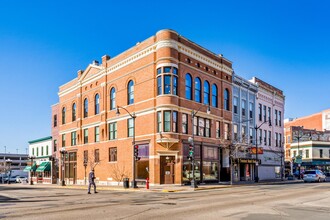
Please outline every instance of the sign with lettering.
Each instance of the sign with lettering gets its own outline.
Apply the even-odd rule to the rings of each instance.
[[[252,154],[256,154],[256,147],[251,147],[250,150],[251,155]],[[263,148],[262,147],[258,147],[258,154],[263,154]]]

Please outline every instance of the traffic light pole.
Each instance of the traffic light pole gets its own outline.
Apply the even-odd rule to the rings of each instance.
[[[131,114],[126,108],[119,106],[117,106],[116,113],[117,116],[120,115],[120,111],[119,110],[120,108],[125,110],[133,120],[133,132],[132,149],[132,177],[131,188],[137,188],[135,177],[136,173],[135,174],[136,160],[137,159],[135,155],[135,122],[136,116],[134,112]]]
[[[192,128],[192,139],[191,144],[192,148],[190,152],[189,153],[191,157],[191,164],[192,174],[191,187],[194,188],[198,188],[197,184],[195,180],[195,157],[194,152],[195,154],[194,136],[194,118],[197,112],[195,114],[194,111],[191,112]]]

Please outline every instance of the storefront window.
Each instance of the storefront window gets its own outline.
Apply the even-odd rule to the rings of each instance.
[[[137,166],[136,173],[137,179],[141,179],[145,180],[148,176],[149,178],[149,144],[142,144],[138,145],[138,149],[139,147],[138,155],[140,158],[140,160],[136,162]]]
[[[215,162],[203,161],[203,180],[207,181],[208,180],[217,180],[218,178],[218,162]]]

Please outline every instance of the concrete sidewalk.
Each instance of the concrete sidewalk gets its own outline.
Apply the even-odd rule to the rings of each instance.
[[[297,180],[299,179],[291,180],[286,180],[275,179],[273,180],[261,180],[257,183],[252,181],[233,182],[232,186],[229,182],[213,183],[207,184],[202,184],[198,185],[198,188],[193,188],[189,185],[157,185],[151,186],[147,190],[145,185],[138,185],[138,188],[126,188],[126,189],[122,186],[109,186],[97,185],[97,190],[100,191],[106,190],[113,191],[139,192],[184,192],[195,191],[206,190],[219,189],[236,187],[249,185],[253,186],[254,185],[269,185],[288,184],[303,183],[303,180]],[[50,187],[66,189],[83,189],[87,191],[88,185],[68,185],[64,186],[53,184],[37,184],[33,185],[23,184],[22,185],[30,187]],[[12,184],[14,186],[18,184]],[[10,186],[12,185],[7,185]]]

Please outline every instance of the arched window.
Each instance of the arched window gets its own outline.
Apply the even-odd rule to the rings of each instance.
[[[134,83],[131,79],[128,84],[127,94],[128,100],[128,105],[133,104],[134,102]]]
[[[201,80],[197,77],[195,80],[195,101],[197,102],[201,102]]]
[[[94,99],[95,103],[95,115],[99,114],[100,110],[99,105],[99,94],[96,94],[95,97],[95,101]]]
[[[224,91],[224,109],[229,111],[230,110],[229,99],[229,91],[230,90],[226,89]]]
[[[204,104],[209,105],[210,103],[210,86],[208,81],[206,79],[204,82]]]
[[[116,102],[115,97],[116,99],[116,93],[115,88],[112,88],[110,91],[110,110],[116,109]]]
[[[214,107],[218,107],[218,91],[217,86],[218,85],[214,84],[212,86],[212,106]]]
[[[86,97],[84,100],[84,118],[88,117],[88,100]]]
[[[192,78],[190,74],[188,73],[186,74],[185,91],[186,95],[186,99],[192,100]]]
[[[76,121],[76,104],[75,102],[72,106],[72,121]]]
[[[66,109],[64,106],[62,109],[62,124],[65,124],[66,123],[66,119],[65,121],[66,117]]]

